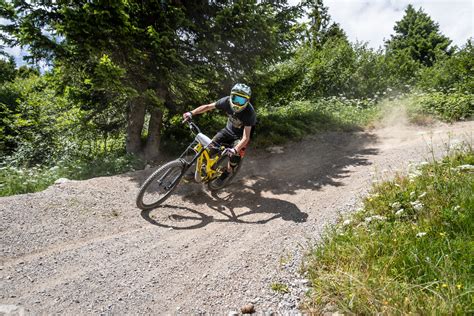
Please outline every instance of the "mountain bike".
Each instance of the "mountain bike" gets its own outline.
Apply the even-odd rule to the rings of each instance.
[[[194,178],[195,182],[206,184],[211,191],[215,191],[220,189],[227,185],[234,178],[242,163],[242,159],[225,180],[219,186],[216,182],[217,178],[221,175],[228,166],[229,158],[226,154],[223,154],[226,147],[220,144],[214,144],[209,137],[202,133],[198,126],[192,120],[188,120],[187,122],[191,131],[195,136],[193,141],[187,147],[180,157],[161,166],[146,179],[139,191],[136,200],[137,207],[143,210],[149,210],[155,208],[165,201],[172,193],[182,179],[184,175],[191,166],[195,165]]]

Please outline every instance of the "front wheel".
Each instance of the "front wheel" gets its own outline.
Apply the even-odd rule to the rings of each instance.
[[[178,184],[185,170],[185,164],[179,160],[176,160],[169,162],[158,169],[144,182],[140,189],[136,199],[136,203],[137,207],[143,210],[149,210],[155,208],[167,199]]]

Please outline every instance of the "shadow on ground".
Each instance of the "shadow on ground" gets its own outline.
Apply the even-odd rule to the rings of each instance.
[[[169,210],[173,213],[167,215],[167,220],[160,220],[160,218],[153,215],[154,211],[142,211],[141,216],[150,223],[161,227],[177,229],[191,229],[200,228],[212,223],[231,222],[245,224],[266,224],[272,220],[280,218],[284,220],[299,223],[306,221],[308,214],[302,211],[293,203],[280,199],[269,197],[265,197],[245,185],[234,184],[233,189],[210,194],[201,191],[201,194],[196,193],[192,198],[187,197],[196,207],[179,206],[167,204],[161,206],[155,211],[158,213],[165,209]],[[197,208],[203,210],[198,212]]]
[[[351,167],[370,164],[369,157],[379,152],[373,145],[378,141],[373,134],[362,132],[353,133],[345,132],[329,132],[311,137],[297,143],[291,143],[284,146],[283,153],[270,153],[264,150],[253,150],[247,156],[240,173],[231,185],[217,193],[212,194],[197,184],[180,184],[174,194],[180,196],[183,201],[182,205],[166,203],[156,210],[156,216],[154,210],[141,213],[142,217],[150,223],[158,226],[179,229],[193,229],[203,227],[211,223],[222,222],[230,222],[252,224],[265,224],[277,218],[298,223],[306,221],[309,215],[285,199],[284,195],[294,195],[303,190],[317,191],[327,186],[343,186],[343,178],[350,177]],[[155,169],[133,173],[129,179],[137,183],[137,189]],[[166,219],[162,209],[166,209]]]

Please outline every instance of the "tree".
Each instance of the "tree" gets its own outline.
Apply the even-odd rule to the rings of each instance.
[[[461,48],[456,50],[450,57],[440,58],[432,67],[423,69],[420,74],[418,82],[418,86],[425,90],[435,89],[436,90],[446,92],[451,92],[454,90],[461,93],[470,94],[474,93],[474,38],[469,38]]]
[[[310,19],[309,26],[307,33],[308,39],[310,44],[312,48],[318,49],[322,47],[325,42],[331,38],[340,38],[345,39],[348,43],[346,34],[342,29],[338,23],[332,22],[331,24],[331,17],[328,12],[328,8],[324,6],[323,0],[305,0],[302,4],[308,11],[308,18]]]
[[[438,23],[436,23],[420,8],[417,12],[412,5],[408,5],[403,18],[395,24],[394,29],[395,33],[385,44],[388,55],[405,55],[422,65],[430,67],[435,63],[436,59],[439,54],[451,54],[453,50],[448,47],[452,41],[440,32]]]
[[[7,60],[0,57],[0,155],[3,156],[8,152],[10,152],[14,146],[14,143],[8,139],[7,135],[11,134],[12,132],[7,123],[10,114],[14,109],[13,105],[17,96],[16,92],[11,87],[11,83],[14,79],[17,73],[13,57],[9,56]],[[8,55],[3,50],[0,50],[0,55],[6,56]]]
[[[113,111],[126,113],[127,133],[126,147],[128,152],[139,153],[148,158],[157,158],[163,120],[173,114],[183,110],[186,105],[197,104],[228,90],[234,80],[252,81],[256,70],[278,59],[291,46],[292,40],[290,31],[299,11],[287,5],[286,1],[180,1],[176,0],[160,1],[89,1],[83,0],[75,1],[61,0],[34,5],[27,1],[15,1],[12,5],[2,1],[2,12],[13,24],[1,28],[9,34],[9,44],[28,45],[31,60],[45,59],[58,68],[62,68],[64,89],[73,86],[77,96],[93,114]],[[114,81],[112,90],[106,88],[104,81]],[[104,58],[108,60],[104,69]]]
[[[323,5],[323,0],[306,0],[303,4],[309,9],[308,16],[310,19],[310,24],[308,30],[308,35],[310,43],[312,47],[317,47],[322,45],[323,36],[329,25],[330,21],[330,16],[328,12],[328,8]]]
[[[12,81],[15,77],[17,72],[15,68],[16,66],[13,57],[9,56],[9,58],[7,59],[2,59],[0,56],[0,85],[4,84],[5,82]]]

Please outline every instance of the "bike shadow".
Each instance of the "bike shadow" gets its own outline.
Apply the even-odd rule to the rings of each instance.
[[[297,223],[301,223],[306,221],[308,217],[307,213],[300,210],[294,203],[273,197],[264,197],[258,192],[254,188],[240,184],[234,184],[223,190],[218,192],[208,193],[201,191],[201,194],[194,194],[183,199],[195,205],[200,205],[200,208],[205,210],[199,211],[190,207],[165,204],[151,211],[142,211],[141,216],[150,223],[154,225],[166,228],[181,229],[194,229],[201,228],[212,223],[220,223],[231,222],[241,224],[265,224],[276,219],[280,219]],[[166,214],[161,213],[166,209]]]
[[[203,227],[211,223],[228,222],[247,224],[265,224],[277,219],[281,219],[300,223],[306,221],[312,210],[302,210],[284,195],[296,195],[300,190],[318,191],[328,186],[343,186],[345,178],[350,177],[357,166],[371,164],[370,157],[378,154],[378,150],[373,145],[377,143],[377,137],[369,132],[327,132],[320,135],[309,137],[300,142],[287,144],[272,153],[265,150],[254,149],[245,160],[240,173],[231,185],[216,194],[200,189],[200,184],[180,185],[174,194],[181,198],[185,206],[163,205],[154,211],[142,212],[142,217],[150,223],[158,226],[177,229],[194,229]],[[140,185],[151,171],[147,171],[131,179]]]

